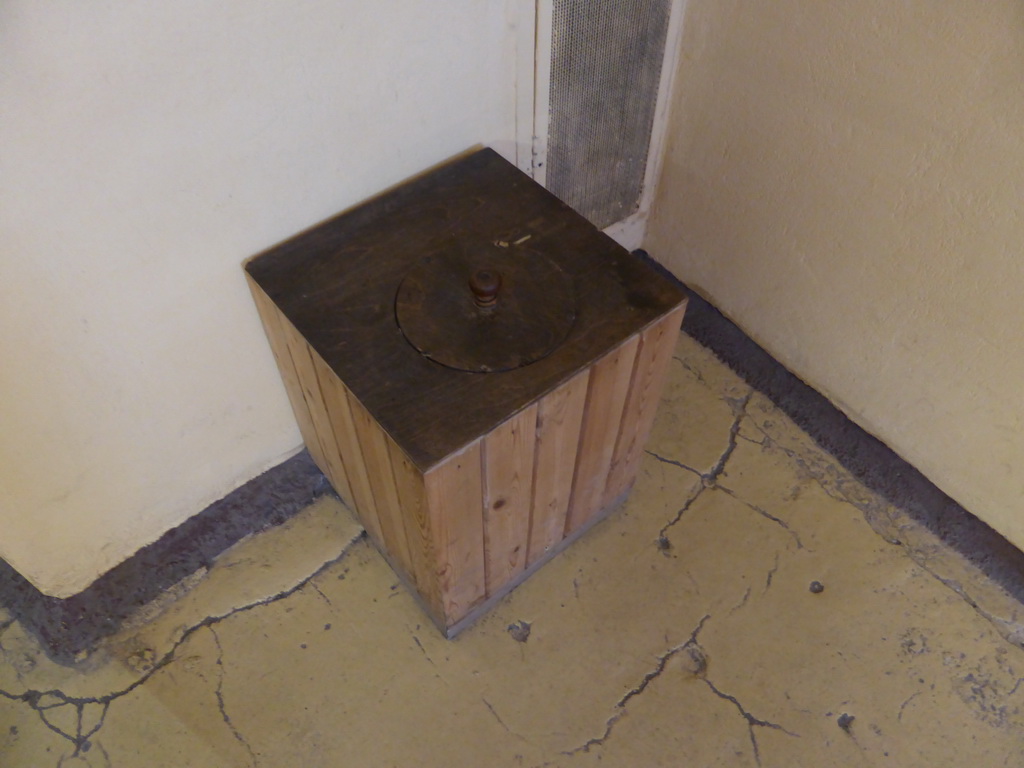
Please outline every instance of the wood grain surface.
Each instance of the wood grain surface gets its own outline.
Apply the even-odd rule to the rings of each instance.
[[[534,563],[563,539],[576,463],[576,459],[590,372],[585,369],[539,402],[536,432],[536,456],[533,505],[527,559],[529,564]]]
[[[568,535],[588,521],[600,508],[632,375],[636,353],[639,343],[639,336],[633,336],[610,352],[593,366],[590,376],[572,491],[564,533]]]
[[[492,594],[517,576],[526,566],[528,549],[533,485],[537,405],[534,404],[499,426],[483,439],[483,462],[485,495],[484,516],[486,580],[488,595]]]
[[[657,410],[668,369],[680,330],[685,303],[650,326],[641,333],[634,372],[624,410],[603,496],[599,506],[603,507],[622,495],[633,483]]]
[[[622,248],[489,149],[465,156],[338,216],[248,261],[245,270],[302,435],[314,459],[402,578],[417,591],[428,613],[446,634],[514,586],[618,501],[632,484],[654,416],[685,305],[683,287],[653,263]],[[539,319],[572,306],[575,316],[564,339],[546,357],[506,371],[456,370],[431,360],[408,341],[396,321],[396,294],[411,269],[422,274],[427,261],[458,265],[458,297],[466,298],[461,272],[478,262],[508,274],[508,302],[528,295]],[[479,333],[484,370],[491,367],[492,347],[514,332],[495,322],[489,333]],[[449,296],[444,286],[412,291],[405,298],[430,322],[431,296]],[[497,305],[472,316],[485,325],[504,308]],[[559,281],[544,280],[540,264],[556,264]],[[516,309],[532,319],[529,306]]]
[[[504,420],[552,390],[683,300],[684,290],[675,280],[648,262],[629,253],[493,151],[485,149],[466,156],[338,216],[248,261],[246,270],[365,407],[423,472],[493,429]],[[402,279],[426,257],[493,247],[498,242],[511,254],[540,254],[555,261],[571,280],[576,296],[577,318],[565,341],[552,354],[528,366],[501,373],[485,374],[455,371],[425,358],[405,339],[395,319],[395,298]]]
[[[481,442],[477,441],[425,475],[425,479],[435,564],[446,623],[453,624],[486,598],[486,581],[484,551],[483,500]]]

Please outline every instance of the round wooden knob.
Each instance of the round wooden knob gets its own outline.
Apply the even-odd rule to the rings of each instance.
[[[403,335],[416,350],[431,361],[455,370],[479,373],[497,373],[520,368],[544,358],[564,342],[576,322],[576,296],[573,278],[548,257],[538,252],[530,252],[528,258],[521,252],[508,253],[496,246],[493,251],[480,254],[461,250],[438,253],[435,258],[420,259],[401,282],[395,297],[395,318]]]
[[[502,284],[502,278],[499,272],[489,269],[481,269],[473,273],[469,280],[469,285],[473,293],[476,305],[481,308],[493,307],[496,303],[499,291]]]

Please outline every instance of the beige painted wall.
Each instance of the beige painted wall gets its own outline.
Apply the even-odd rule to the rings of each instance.
[[[0,5],[0,525],[0,555],[48,594],[66,596],[220,496],[297,450],[300,441],[241,272],[243,258],[477,142],[515,156],[516,3],[499,0],[299,0],[45,3],[9,0]]]
[[[1024,5],[1017,0],[862,0],[840,3],[815,0],[689,0],[670,127],[671,137],[647,243],[652,252],[730,316],[771,353],[925,473],[939,486],[1018,545],[1024,547]]]

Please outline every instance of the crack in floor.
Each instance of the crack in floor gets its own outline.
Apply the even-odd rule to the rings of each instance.
[[[754,428],[764,436],[764,448],[773,448],[780,451],[801,470],[806,477],[814,481],[827,496],[835,501],[853,506],[861,512],[874,531],[888,543],[899,546],[905,543],[884,530],[881,518],[888,518],[889,524],[896,525],[887,512],[888,505],[871,492],[873,501],[857,500],[840,489],[832,488],[828,482],[831,469],[832,479],[841,486],[844,481],[860,485],[856,480],[837,469],[833,463],[828,463],[824,470],[815,467],[795,450],[784,446],[776,441],[758,424],[752,418],[751,422]],[[831,455],[822,450],[822,455]]]
[[[307,577],[291,587],[276,594],[233,609],[221,615],[209,616],[184,630],[169,650],[136,680],[126,688],[97,697],[82,697],[70,696],[57,689],[42,691],[32,689],[19,693],[12,693],[0,688],[0,697],[27,705],[37,713],[45,726],[73,744],[74,751],[71,757],[76,757],[91,746],[90,740],[102,727],[111,702],[129,694],[141,687],[159,671],[175,661],[178,649],[194,634],[204,628],[209,628],[238,614],[259,608],[288,598],[301,590],[319,575],[343,560],[357,544],[366,537],[365,531],[361,531],[349,540],[336,557],[324,563]],[[45,711],[71,705],[77,712],[77,727],[74,735],[68,733],[52,724],[46,719]],[[96,725],[83,734],[82,717],[85,707],[93,704],[102,706],[102,711]]]
[[[672,359],[680,363],[683,368],[695,378],[695,380],[707,387],[710,388],[710,385],[705,378],[700,370],[688,363],[685,359],[678,355],[673,355]]]
[[[731,616],[746,605],[750,597],[753,589],[749,586],[745,590],[744,594],[739,603],[729,610],[728,616]]]
[[[657,540],[659,548],[667,557],[672,544],[667,535],[668,530],[677,524],[706,489],[719,488],[718,479],[723,473],[729,460],[736,449],[741,425],[747,414],[747,407],[755,392],[751,388],[742,398],[725,398],[733,413],[733,421],[730,427],[727,445],[711,469],[703,473],[679,461],[662,456],[651,450],[644,451],[660,462],[694,473],[701,479],[701,484],[687,499],[672,519],[661,528]]]
[[[759,446],[763,448],[767,447],[771,444],[767,440],[767,438],[760,440],[755,440],[752,438],[745,435],[739,434],[737,439],[740,439],[751,444]]]
[[[799,535],[787,522],[769,512],[761,507],[746,500],[733,490],[725,486],[718,484],[715,488],[725,493],[735,499],[763,517],[783,528],[794,540],[798,549],[803,549],[804,547]]]
[[[599,737],[592,738],[580,746],[568,751],[562,751],[564,755],[571,756],[581,752],[589,752],[592,747],[603,745],[611,735],[616,723],[627,714],[625,707],[630,700],[644,692],[652,682],[663,673],[669,661],[679,653],[689,648],[699,648],[697,637],[707,621],[711,618],[710,614],[705,614],[687,640],[670,649],[660,657],[654,669],[646,674],[639,684],[622,696],[614,706],[615,712],[606,722],[604,733]],[[703,656],[701,656],[702,661],[698,665],[698,674],[702,674],[704,665]]]
[[[1015,694],[1020,687],[1023,682],[1024,684],[1024,677],[1018,678],[1013,687],[1007,694],[1007,698]]]
[[[799,735],[788,730],[781,725],[760,719],[754,716],[741,704],[737,698],[720,690],[707,676],[707,653],[696,641],[696,636],[693,636],[693,657],[701,659],[702,664],[694,675],[702,680],[716,696],[730,702],[735,706],[746,721],[756,764],[761,767],[761,759],[759,745],[754,731],[754,727],[765,727],[781,731],[791,736],[799,738]],[[730,616],[747,604],[752,589],[748,587],[739,603],[728,612]],[[776,553],[775,565],[769,573],[773,573],[778,566],[778,553]]]
[[[761,767],[761,756],[755,728],[767,728],[779,731],[796,738],[800,736],[779,724],[756,717],[734,696],[719,689],[707,676],[708,658],[707,653],[698,641],[699,635],[711,615],[705,614],[686,641],[675,646],[659,657],[655,668],[647,673],[639,684],[625,694],[614,706],[615,713],[606,721],[605,730],[601,736],[592,738],[580,746],[562,753],[567,756],[590,752],[592,748],[603,746],[611,736],[616,724],[627,715],[626,706],[630,700],[642,694],[652,682],[662,675],[671,659],[685,651],[689,655],[692,666],[691,671],[694,677],[701,679],[716,696],[733,704],[746,722],[756,764]],[[749,588],[730,614],[743,607],[750,595]]]
[[[333,605],[331,601],[315,583],[311,582],[310,581],[309,585],[325,602],[328,606],[333,608]]]
[[[922,694],[919,690],[910,696],[903,702],[899,708],[897,718],[897,722],[902,722],[902,718],[904,713],[905,708],[916,698]]]
[[[983,607],[965,591],[962,584],[955,579],[943,576],[927,563],[927,556],[901,541],[900,545],[908,555],[912,561],[935,579],[953,592],[980,616],[990,623],[999,635],[1008,642],[1020,648],[1024,648],[1024,628],[1019,624],[1008,626],[1006,621],[994,615]]]
[[[88,751],[92,745],[90,741],[91,737],[97,733],[104,724],[110,703],[106,702],[99,704],[101,710],[96,722],[91,728],[85,731],[83,727],[85,711],[93,702],[63,700],[53,692],[46,692],[30,698],[29,703],[47,728],[70,742],[74,745],[74,751],[69,757],[78,757],[81,752]],[[72,707],[75,711],[75,734],[68,733],[51,720],[47,713],[53,711],[62,710],[66,707]],[[43,704],[51,696],[57,698],[56,702]]]
[[[727,463],[736,449],[738,437],[742,422],[747,415],[747,409],[755,391],[751,388],[742,398],[724,398],[731,408],[733,412],[734,419],[730,427],[727,447],[707,476],[703,478],[706,485],[713,486],[717,483],[718,477],[723,473]]]
[[[660,462],[680,468],[690,472],[703,479],[703,474],[698,470],[681,462],[662,456],[650,450],[645,450],[646,453]]]
[[[219,711],[224,722],[230,730],[236,740],[246,749],[252,762],[253,768],[259,765],[257,756],[248,742],[235,725],[227,713],[223,693],[225,674],[223,663],[223,648],[218,634],[212,625],[208,627],[213,637],[217,650],[217,657],[215,663],[218,669],[218,679],[215,694]]]
[[[764,437],[765,446],[778,449],[812,480],[816,483],[825,494],[834,500],[851,506],[858,510],[867,524],[881,539],[894,546],[899,546],[913,562],[954,593],[990,624],[1007,642],[1024,649],[1024,626],[1007,622],[984,608],[966,591],[961,583],[955,579],[942,576],[929,563],[927,554],[902,539],[893,535],[885,529],[889,526],[899,529],[919,523],[910,522],[899,525],[890,511],[891,505],[878,498],[869,501],[856,498],[830,486],[828,468],[832,468],[836,479],[844,476],[830,464],[825,470],[815,467],[796,451],[779,444],[755,421],[751,419],[752,426]]]
[[[9,662],[19,683],[23,682],[22,672],[18,665],[10,662],[10,658],[8,650],[2,641],[2,637],[11,626],[15,623],[16,619],[10,618],[0,624],[0,655],[5,661]]]
[[[776,551],[775,555],[773,567],[767,572],[764,589],[762,595],[766,593],[772,585],[773,579],[779,568],[780,564],[780,555]]]
[[[527,740],[522,735],[511,730],[498,713],[494,707],[485,697],[481,696],[481,700],[499,724],[506,732],[515,737],[522,740]]]
[[[659,549],[667,556],[672,547],[671,542],[667,535],[668,530],[677,524],[706,489],[702,484],[688,498],[672,519],[661,528],[658,535],[657,542]]]
[[[716,696],[733,704],[746,721],[756,764],[761,767],[761,759],[759,747],[754,729],[756,727],[763,727],[778,730],[790,736],[799,738],[799,735],[788,730],[781,725],[757,718],[753,715],[740,703],[736,697],[723,692],[715,686],[713,682],[705,676],[702,680]]]
[[[416,634],[412,634],[412,638],[417,646],[423,654],[426,659],[430,664],[436,668],[436,664],[435,663],[428,653],[420,640]]]
[[[83,748],[82,753],[95,748],[102,756],[104,765],[110,768],[111,765],[110,756],[100,742],[88,742]],[[71,755],[60,756],[55,768],[62,768],[65,764],[65,760],[73,760],[78,763],[79,754],[75,753]],[[92,764],[90,760],[90,765]]]

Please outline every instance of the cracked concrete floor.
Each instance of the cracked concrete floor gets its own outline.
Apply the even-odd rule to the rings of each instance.
[[[768,402],[688,337],[683,336],[641,474],[626,506],[553,561],[455,641],[445,641],[427,621],[340,503],[324,498],[283,526],[242,542],[72,669],[50,662],[16,622],[0,618],[0,766],[23,766],[526,766],[1024,766],[1024,654],[1018,604],[904,515],[859,485]]]

